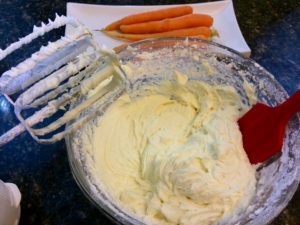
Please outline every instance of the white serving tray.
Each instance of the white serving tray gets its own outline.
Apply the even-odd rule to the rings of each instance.
[[[114,21],[122,18],[128,15],[145,11],[158,9],[166,7],[170,7],[170,5],[158,5],[136,6],[122,6],[82,4],[69,2],[67,5],[67,15],[76,18],[90,29],[92,30],[98,42],[110,48],[126,43],[126,41],[117,40],[109,37],[98,31],[93,31],[95,30],[103,28],[110,23]],[[219,43],[231,48],[249,57],[251,52],[242,34],[238,25],[231,0],[227,0],[223,1],[213,2],[208,3],[186,4],[193,7],[193,13],[206,13],[214,17],[214,23],[213,27],[218,30],[220,37],[213,40]],[[65,32],[69,32],[68,27]]]

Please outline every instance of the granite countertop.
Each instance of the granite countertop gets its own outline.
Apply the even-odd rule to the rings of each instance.
[[[32,140],[28,134],[23,134],[7,145],[0,148],[0,179],[6,182],[12,182],[18,185],[22,194],[21,211],[21,217],[20,224],[41,224],[45,225],[52,224],[68,225],[82,224],[80,225],[111,224],[109,220],[96,209],[85,197],[77,185],[71,173],[67,157],[66,146],[64,141],[51,145],[41,145]],[[234,0],[234,7],[241,30],[248,44],[252,50],[252,58],[272,73],[290,94],[300,88],[300,4],[299,0],[274,1],[270,0],[263,1],[259,0]],[[10,43],[31,32],[33,26],[54,17],[55,13],[66,14],[66,0],[12,0],[8,1],[0,0],[0,48],[4,48]],[[300,193],[299,188],[288,207],[273,221],[271,225],[295,225],[300,224]],[[0,94],[0,135],[18,123],[12,113],[12,108]],[[90,1],[73,1],[77,2],[111,4],[133,4],[137,5],[148,4],[195,3],[200,1],[190,1],[186,0],[180,1],[162,0],[156,1],[150,0],[140,1],[136,0],[112,1],[108,0]],[[36,49],[38,45],[30,45],[27,49],[9,57],[0,64],[0,74],[19,61],[21,57],[25,57],[29,49]],[[61,29],[46,37],[54,40],[64,33]],[[39,42],[43,43],[43,37]]]

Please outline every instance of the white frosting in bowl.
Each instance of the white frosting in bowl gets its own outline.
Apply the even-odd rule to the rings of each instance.
[[[164,81],[158,86],[144,86],[130,97],[127,93],[123,95],[110,105],[106,112],[93,128],[93,136],[83,140],[89,148],[88,152],[93,156],[94,162],[93,176],[100,180],[105,190],[113,202],[149,224],[165,224],[208,225],[220,220],[225,220],[248,205],[255,191],[255,168],[249,162],[242,145],[241,134],[238,127],[237,120],[245,109],[238,94],[233,87],[225,86],[212,86],[199,81],[188,81],[182,76],[178,76],[178,82]]]

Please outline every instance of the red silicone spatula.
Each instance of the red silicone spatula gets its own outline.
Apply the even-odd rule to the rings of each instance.
[[[300,110],[300,90],[295,93],[288,99],[286,101],[275,107],[271,107],[266,105],[262,103],[258,103],[252,107],[249,111],[238,120],[238,123],[242,134],[243,140],[243,145],[246,152],[251,163],[254,164],[265,161],[280,151],[282,147],[284,138],[285,128],[290,118]]]

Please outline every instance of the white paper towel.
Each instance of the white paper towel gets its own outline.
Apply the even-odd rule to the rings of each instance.
[[[0,180],[0,225],[16,225],[19,223],[20,213],[20,208],[21,194],[18,188],[15,184],[9,183],[4,183],[4,182]]]

